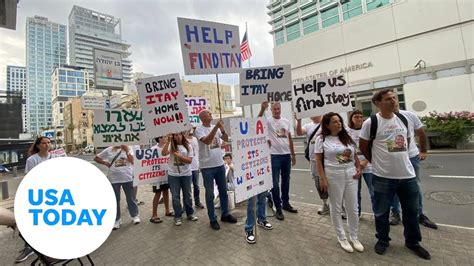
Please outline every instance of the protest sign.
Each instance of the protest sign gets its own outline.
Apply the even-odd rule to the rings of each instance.
[[[176,133],[189,130],[190,126],[188,114],[179,76],[178,73],[173,74],[147,78],[138,81],[138,91],[144,116],[144,120],[147,130],[148,137],[160,137],[172,133]]]
[[[268,130],[266,122],[263,118],[237,118],[231,120],[232,144],[234,163],[234,181],[236,201],[238,203],[270,189],[274,186],[272,179],[270,150],[267,142]]]
[[[81,99],[81,105],[82,109],[106,109],[106,99],[105,97],[89,96],[82,96]]]
[[[123,90],[123,79],[122,58],[122,54],[119,52],[95,48],[93,49],[94,63],[94,74],[95,84],[96,88],[101,89],[119,90]]]
[[[280,65],[278,66],[271,66],[254,68],[242,69],[240,72],[240,102],[246,105],[251,104],[259,104],[265,101],[280,101],[280,94],[290,91],[291,94],[291,65]],[[291,100],[291,95],[289,99]]]
[[[52,156],[53,157],[67,157],[65,150],[62,148],[58,148],[60,149],[57,149],[49,151],[49,152]]]
[[[145,131],[145,126],[142,117],[142,111],[131,109],[117,109],[113,110],[94,110],[94,123],[93,127],[94,139],[94,147],[106,147],[116,145],[133,145],[148,144],[148,138]]]
[[[159,185],[168,183],[167,173],[169,160],[170,160],[169,156],[161,156],[161,150],[155,146],[148,149],[139,150],[141,149],[135,150],[135,160],[133,166],[134,176],[133,185],[138,186],[148,184]]]
[[[238,26],[206,21],[182,18],[178,18],[178,24],[185,75],[209,74],[228,73],[239,73],[241,66],[240,39]]]
[[[208,108],[208,103],[206,98],[202,97],[186,97],[185,100],[188,110],[189,120],[192,126],[195,127],[201,124],[200,118],[199,117],[199,113],[203,110],[209,109]]]
[[[293,85],[292,94],[292,98],[294,110],[298,119],[320,115],[330,112],[342,112],[351,111],[352,109],[347,83],[344,75],[337,75],[337,76],[321,79],[312,79],[299,83]]]

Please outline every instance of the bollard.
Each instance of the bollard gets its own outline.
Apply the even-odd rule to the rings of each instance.
[[[1,181],[2,189],[2,200],[5,200],[9,198],[8,182],[6,181]]]
[[[17,166],[13,166],[12,171],[12,173],[13,177],[17,177],[18,175],[18,171]]]

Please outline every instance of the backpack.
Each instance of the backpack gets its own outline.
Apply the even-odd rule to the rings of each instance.
[[[309,149],[310,143],[313,138],[318,130],[319,130],[320,126],[320,123],[312,133],[307,144],[305,148],[305,157],[309,162],[310,160],[309,153]]]
[[[370,157],[372,157],[372,153],[373,141],[375,140],[378,127],[378,121],[376,115],[376,114],[370,116],[371,123],[370,130],[370,134],[369,145],[368,143],[369,149]],[[402,122],[405,126],[407,130],[407,150],[409,146],[411,138],[409,136],[409,130],[408,121],[406,117],[402,114],[398,112],[394,112],[394,113]]]

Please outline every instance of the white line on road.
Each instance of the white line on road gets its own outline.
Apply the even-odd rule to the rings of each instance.
[[[292,171],[308,172],[312,171],[309,169],[299,169],[293,168]]]
[[[474,179],[474,176],[459,176],[443,175],[430,175],[430,177],[439,178],[449,178],[466,179]]]

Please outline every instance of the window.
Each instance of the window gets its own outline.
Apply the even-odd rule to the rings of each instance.
[[[318,20],[318,16],[316,15],[314,15],[303,20],[303,29],[304,35],[317,31],[319,29]]]
[[[300,37],[300,24],[298,23],[296,23],[288,27],[286,27],[287,39],[287,41],[291,41]]]
[[[323,28],[328,27],[334,24],[339,22],[339,19],[338,6],[336,6],[332,8],[321,12],[322,24]]]
[[[342,4],[343,18],[345,20],[347,20],[353,17],[355,17],[362,14],[363,11],[362,8],[361,0],[351,0],[346,3]]]
[[[67,82],[74,83],[76,82],[76,78],[68,76],[67,81]]]
[[[59,81],[62,82],[66,82],[66,77],[64,76],[59,76]]]
[[[367,11],[370,11],[377,8],[390,4],[390,0],[367,0]]]
[[[275,32],[275,39],[276,45],[279,45],[284,43],[285,42],[284,35],[284,34],[283,30],[282,30]]]

